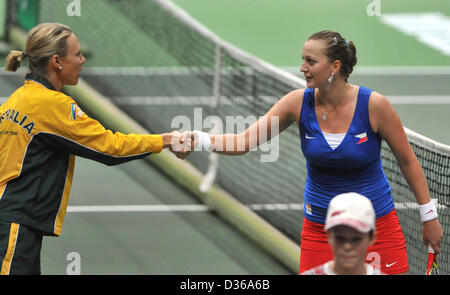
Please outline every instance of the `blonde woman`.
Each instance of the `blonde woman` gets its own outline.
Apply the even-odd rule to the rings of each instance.
[[[25,51],[12,51],[7,58],[6,71],[16,71],[23,59],[28,59],[29,70],[23,86],[17,89],[0,108],[0,260],[1,274],[40,274],[40,253],[43,235],[60,236],[68,203],[75,163],[75,156],[82,156],[109,165],[114,165],[145,157],[179,142],[179,133],[175,132],[156,135],[142,135],[115,133],[105,129],[100,123],[86,115],[72,98],[61,92],[63,85],[77,85],[85,60],[78,39],[69,27],[55,23],[45,23],[34,27],[28,34]],[[176,152],[183,152],[178,147],[174,147]]]

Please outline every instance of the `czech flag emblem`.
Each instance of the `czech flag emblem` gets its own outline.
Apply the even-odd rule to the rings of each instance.
[[[365,132],[357,135],[355,135],[355,137],[357,140],[357,144],[360,144],[365,142],[368,141],[368,138],[366,133]]]

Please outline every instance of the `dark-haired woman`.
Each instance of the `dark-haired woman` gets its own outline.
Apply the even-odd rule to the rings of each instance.
[[[405,177],[419,204],[423,225],[423,241],[425,245],[431,244],[438,254],[442,235],[442,228],[437,218],[436,209],[430,199],[430,195],[422,169],[408,142],[401,122],[398,115],[384,96],[366,87],[350,84],[347,80],[357,62],[355,46],[352,41],[347,41],[338,33],[330,31],[321,31],[313,35],[305,42],[302,53],[303,62],[300,69],[304,74],[308,88],[295,90],[285,95],[258,121],[240,134],[209,135],[195,130],[191,135],[196,145],[225,155],[239,155],[247,152],[265,141],[259,134],[268,134],[267,140],[276,135],[271,133],[271,129],[281,132],[295,122],[299,125],[301,148],[307,160],[307,169],[308,173],[305,188],[305,216],[301,238],[300,273],[332,259],[332,252],[327,240],[327,235],[323,228],[329,202],[335,196],[342,193],[355,192],[366,196],[371,200],[376,212],[377,222],[376,226],[378,239],[368,252],[368,262],[375,262],[381,266],[381,271],[387,274],[405,274],[409,270],[405,241],[395,209],[390,187],[381,165],[380,148],[382,139],[386,141],[392,150]],[[272,122],[279,122],[278,128],[273,128]],[[266,132],[260,132],[260,128],[267,128]]]

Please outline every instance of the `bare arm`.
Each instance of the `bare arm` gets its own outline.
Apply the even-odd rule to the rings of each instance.
[[[379,133],[382,138],[387,142],[395,156],[399,166],[409,186],[413,192],[419,205],[428,204],[431,200],[429,191],[424,173],[408,141],[398,114],[384,96],[376,92],[373,92],[370,99],[369,108],[371,125],[373,130]],[[431,244],[438,254],[439,252],[440,239],[442,238],[442,229],[437,218],[423,223],[423,241],[425,245]]]
[[[229,155],[239,155],[247,153],[251,149],[264,143],[280,133],[291,125],[293,122],[298,120],[303,97],[304,89],[292,91],[284,96],[261,118],[240,134],[229,134],[211,135],[211,143],[214,151],[218,153]]]

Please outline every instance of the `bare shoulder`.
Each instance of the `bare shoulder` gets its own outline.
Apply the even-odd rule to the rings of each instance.
[[[298,122],[302,105],[303,99],[303,97],[305,89],[297,89],[288,93],[280,99],[278,103],[276,104],[282,109],[284,113],[288,114],[292,121]]]
[[[394,132],[402,132],[403,125],[399,116],[397,112],[392,105],[385,96],[379,93],[374,91],[370,96],[369,107],[369,111],[370,123],[373,131],[380,134],[382,138],[386,139],[388,137]]]
[[[379,124],[385,120],[386,116],[390,116],[394,110],[392,106],[385,96],[380,93],[376,91],[373,91],[370,96],[369,103],[369,114],[370,124],[374,132],[379,133]]]
[[[281,98],[281,100],[287,101],[291,103],[295,103],[302,102],[303,97],[305,89],[296,89],[292,91],[291,91]]]
[[[369,105],[369,106],[374,108],[377,109],[385,107],[390,105],[390,104],[386,97],[380,93],[376,91],[373,91],[370,96]]]

